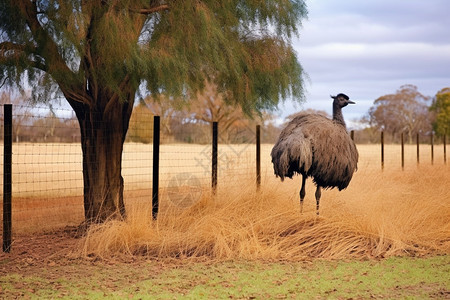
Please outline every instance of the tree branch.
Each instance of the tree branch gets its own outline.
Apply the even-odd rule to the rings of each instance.
[[[10,42],[7,41],[5,42],[0,43],[0,51],[2,52],[12,50],[18,50],[23,51],[25,50],[25,46],[23,45],[17,44]]]
[[[3,81],[0,85],[0,89],[5,85],[7,80],[8,80],[9,77],[7,75],[3,80]]]
[[[38,12],[37,10],[36,1],[22,1],[17,5],[22,12],[22,15],[26,17],[26,22],[38,46],[34,49],[34,53],[45,59],[45,67],[44,71],[49,72],[57,83],[59,81],[58,77],[60,77],[62,73],[66,78],[69,74],[73,74],[61,55],[58,50],[58,46],[57,45],[40,23],[37,17]],[[55,73],[51,71],[55,69]]]
[[[61,88],[62,91],[67,100],[72,106],[76,105],[76,103],[83,104],[88,106],[92,106],[91,102],[88,100],[88,96],[87,95],[82,93],[82,92],[75,91],[68,89]]]
[[[161,11],[168,10],[169,10],[169,5],[165,4],[159,6],[148,8],[136,9],[130,8],[129,10],[132,12],[146,15]]]
[[[25,52],[25,60],[27,65],[34,68],[47,72],[48,71],[47,66],[43,63],[36,60],[30,59],[29,55],[34,53],[29,53],[24,50],[28,47],[25,46],[12,43],[8,42],[5,42],[0,44],[0,64],[11,63],[13,64],[17,62],[18,57],[24,52]],[[18,50],[14,53],[6,56],[5,53],[6,51],[10,51],[13,50]],[[5,44],[9,44],[7,45],[5,47]]]
[[[119,100],[119,96],[117,92],[116,92],[108,101],[105,107],[104,112],[106,115],[110,109],[112,109],[114,103]],[[130,76],[128,73],[122,81],[119,87],[121,91],[123,90],[130,81]]]
[[[27,44],[25,45],[13,43],[13,42],[6,41],[1,43],[0,44],[0,60],[6,62],[4,61],[9,61],[13,62],[13,59],[16,59],[23,54],[24,54],[25,57],[31,54],[35,54],[36,52],[36,47],[33,45]],[[30,59],[27,60],[31,63],[29,64],[34,64],[34,61]],[[8,54],[6,52],[12,52]],[[45,69],[39,68],[43,70]]]

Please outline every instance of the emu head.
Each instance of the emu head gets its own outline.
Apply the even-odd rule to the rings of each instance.
[[[332,96],[330,97],[334,99],[333,104],[335,106],[337,106],[341,108],[346,106],[349,104],[355,104],[355,102],[351,101],[348,96],[342,93],[340,93],[336,96]]]

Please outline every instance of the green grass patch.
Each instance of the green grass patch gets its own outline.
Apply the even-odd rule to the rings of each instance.
[[[111,264],[94,264],[80,263],[64,266],[53,266],[34,272],[16,273],[0,276],[1,289],[0,297],[89,299],[151,299],[230,299],[325,298],[329,299],[350,298],[399,298],[404,299],[445,298],[450,296],[450,255],[423,258],[394,257],[383,260],[351,261],[332,261],[318,260],[311,262],[284,262],[234,261],[213,263],[165,264],[161,262],[144,262],[128,264],[123,263]]]

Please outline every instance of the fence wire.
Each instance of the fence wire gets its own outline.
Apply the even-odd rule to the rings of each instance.
[[[78,225],[84,220],[83,199],[82,155],[80,132],[77,119],[71,110],[42,107],[31,107],[14,105],[13,110],[13,148],[12,181],[13,209],[12,220],[14,232],[29,232],[40,231],[67,226]],[[182,208],[190,205],[199,199],[203,194],[211,191],[212,128],[210,123],[179,117],[161,117],[160,177],[160,192],[162,205],[176,205]],[[152,195],[153,115],[147,112],[134,112],[130,124],[123,151],[122,172],[125,184],[124,197],[126,207],[139,202],[150,203]],[[219,121],[218,170],[218,191],[226,192],[227,187],[237,182],[247,182],[251,185],[256,184],[256,124],[237,121],[233,126],[222,126]],[[419,154],[414,140],[404,145],[404,169],[415,168],[417,163],[441,166],[445,163],[446,157],[443,141],[436,138],[432,147],[430,135],[419,135]],[[360,154],[359,169],[370,167],[381,169],[381,143],[368,144],[365,136],[359,140],[357,131],[354,138]],[[263,178],[273,177],[270,152],[277,135],[276,129],[262,126],[261,173]],[[384,168],[401,168],[401,144],[384,144]],[[3,143],[3,119],[0,123]],[[3,166],[0,173],[3,178]]]

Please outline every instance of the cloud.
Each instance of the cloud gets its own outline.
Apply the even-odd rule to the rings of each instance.
[[[407,79],[421,77],[448,76],[450,71],[446,66],[450,66],[450,44],[446,45],[434,45],[422,43],[393,42],[393,43],[366,44],[362,43],[328,43],[309,47],[305,47],[300,50],[299,56],[304,58],[303,61],[315,74],[320,73],[322,79],[335,78],[336,72],[340,73],[339,78],[351,78],[358,80],[363,78],[388,79],[402,78]]]
[[[415,0],[367,0],[363,1],[357,0],[336,1],[328,0],[307,0],[309,17],[300,31],[300,37],[292,42],[302,65],[309,76],[311,83],[306,85],[308,102],[302,107],[325,110],[331,113],[331,103],[328,95],[344,92],[359,103],[345,112],[346,118],[359,118],[365,114],[375,99],[383,95],[394,93],[403,84],[415,84],[421,93],[433,97],[440,89],[450,85],[450,36],[448,32],[450,25],[448,14],[450,10],[450,2],[445,0],[431,0],[427,1]],[[302,108],[289,102],[281,109],[283,117],[288,114],[284,111],[291,112]]]

